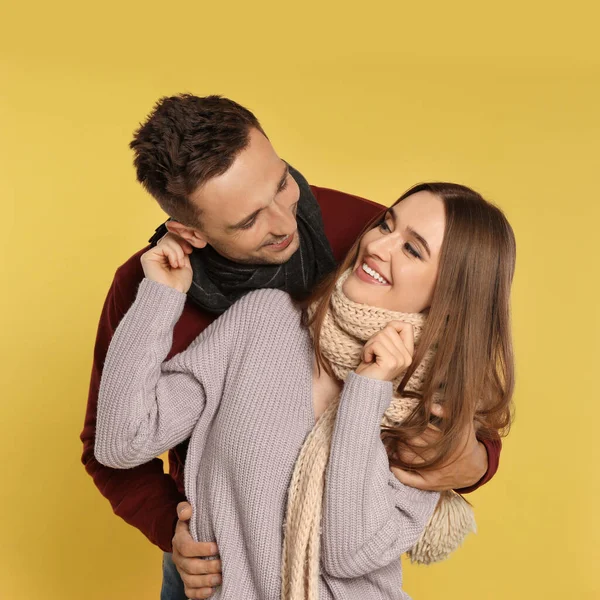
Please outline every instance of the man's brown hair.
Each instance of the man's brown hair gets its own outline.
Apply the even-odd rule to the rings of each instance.
[[[211,178],[225,173],[233,163],[238,153],[248,145],[250,129],[255,128],[264,133],[257,119],[250,111],[233,101],[217,95],[199,97],[189,94],[160,98],[147,119],[136,131],[129,147],[135,152],[134,161],[138,180],[158,202],[165,212],[178,221],[188,226],[197,227],[200,221],[200,213],[190,200],[190,194]]]

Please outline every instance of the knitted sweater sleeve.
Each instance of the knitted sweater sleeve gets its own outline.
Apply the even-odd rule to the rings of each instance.
[[[232,314],[226,313],[198,336],[188,349],[163,363],[171,347],[173,329],[183,310],[186,295],[170,287],[145,279],[140,285],[135,301],[119,325],[111,341],[103,370],[99,393],[95,453],[99,462],[113,468],[130,468],[145,463],[188,438],[202,415],[208,396],[218,401],[218,389],[224,376],[231,339],[236,328],[231,326]]]
[[[345,381],[333,434],[330,456],[326,476],[322,530],[321,560],[323,568],[332,576],[342,578],[360,577],[396,561],[416,543],[430,518],[439,498],[439,493],[422,491],[403,485],[390,472],[388,457],[380,438],[381,419],[392,398],[392,384],[351,373]]]

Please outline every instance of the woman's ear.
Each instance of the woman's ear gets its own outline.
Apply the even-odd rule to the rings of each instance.
[[[165,224],[169,232],[178,236],[184,239],[194,247],[197,248],[203,248],[207,245],[207,241],[204,237],[201,232],[196,229],[186,226],[174,220],[169,220]]]

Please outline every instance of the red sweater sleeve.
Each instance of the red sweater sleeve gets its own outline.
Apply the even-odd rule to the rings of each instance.
[[[495,439],[480,439],[479,441],[485,446],[488,457],[488,469],[484,476],[475,484],[469,487],[457,490],[456,491],[462,494],[469,493],[479,488],[492,479],[492,478],[497,472],[499,465],[500,454],[502,446],[501,440],[499,437]]]
[[[367,223],[382,213],[385,207],[364,198],[335,190],[314,186],[310,186],[321,208],[326,235],[330,242],[335,258],[339,262],[343,259]],[[499,438],[492,440],[480,440],[486,448],[488,456],[488,469],[483,478],[474,485],[457,491],[461,493],[470,493],[485,484],[494,476],[498,468],[500,453],[502,445]]]
[[[156,459],[138,467],[126,470],[111,469],[100,464],[96,459],[94,453],[95,433],[98,393],[103,365],[110,342],[117,326],[133,301],[141,276],[132,280],[126,279],[128,289],[124,295],[119,285],[119,271],[117,271],[103,308],[98,329],[94,352],[91,379],[84,427],[80,437],[83,444],[82,462],[99,490],[110,502],[114,512],[129,524],[137,528],[154,544],[158,546],[164,551],[172,551],[172,538],[176,521],[176,505],[186,499],[178,490],[176,483],[169,475],[164,473],[162,460]]]

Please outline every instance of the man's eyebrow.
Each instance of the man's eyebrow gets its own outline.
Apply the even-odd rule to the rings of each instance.
[[[406,229],[408,233],[418,240],[425,249],[429,257],[431,258],[431,253],[430,248],[427,242],[423,236],[422,236],[410,226],[407,226]],[[398,226],[397,225],[397,219],[392,206],[385,212],[390,215],[394,223],[394,227]]]
[[[265,207],[263,207],[246,216],[235,224],[226,226],[226,229],[231,231],[236,230],[242,228],[246,224],[254,219]]]

